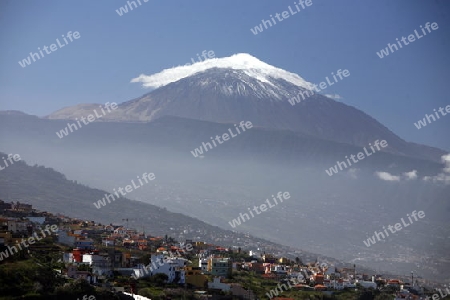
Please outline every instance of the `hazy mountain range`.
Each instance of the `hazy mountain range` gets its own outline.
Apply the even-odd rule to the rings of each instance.
[[[3,152],[18,153],[28,162],[49,166],[86,185],[111,191],[146,171],[156,173],[155,181],[129,194],[130,198],[164,207],[172,211],[185,214],[222,228],[245,232],[283,244],[396,273],[408,273],[412,270],[420,276],[431,278],[443,275],[450,279],[449,267],[450,233],[448,220],[450,187],[449,167],[441,160],[446,151],[404,141],[376,120],[359,110],[316,93],[295,105],[291,105],[288,100],[302,92],[312,89],[311,84],[299,76],[266,64],[247,54],[241,54],[229,58],[208,60],[189,66],[173,68],[150,76],[142,75],[133,80],[152,88],[151,92],[137,99],[121,103],[117,109],[61,138],[56,133],[98,108],[100,104],[85,104],[62,109],[43,118],[12,112],[0,113],[0,141]],[[423,210],[427,217],[369,248],[362,242],[384,226],[396,223],[414,210]],[[233,229],[228,222],[280,191],[289,191],[292,197],[283,203]],[[352,154],[356,154],[376,140],[387,140],[388,147],[329,177],[324,171]],[[251,121],[254,127],[195,158],[190,152],[217,135],[221,135],[241,121]],[[97,210],[92,203],[79,203],[78,210],[99,215],[110,213],[106,207]],[[61,202],[70,205],[62,196]]]

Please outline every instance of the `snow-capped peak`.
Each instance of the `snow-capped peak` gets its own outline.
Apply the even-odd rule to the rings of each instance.
[[[221,68],[238,70],[242,70],[246,74],[262,82],[271,83],[270,78],[282,79],[302,88],[312,89],[312,84],[306,81],[295,73],[291,73],[263,62],[247,53],[240,53],[230,56],[231,57],[209,59],[186,66],[179,66],[164,70],[158,73],[151,75],[142,74],[138,77],[132,79],[131,82],[142,82],[144,87],[148,87],[157,88],[212,68]]]

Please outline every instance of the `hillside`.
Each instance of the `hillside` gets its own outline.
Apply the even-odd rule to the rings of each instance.
[[[90,188],[75,181],[67,180],[63,174],[42,166],[29,166],[24,161],[20,161],[0,172],[0,199],[19,201],[31,204],[39,210],[64,214],[72,217],[104,223],[125,223],[124,219],[128,219],[130,227],[144,229],[147,233],[157,236],[169,235],[181,241],[188,239],[209,241],[218,244],[254,249],[258,248],[275,253],[284,254],[295,252],[307,261],[312,261],[316,259],[317,255],[289,247],[279,245],[275,243],[246,234],[237,233],[219,228],[179,213],[173,213],[164,208],[149,204],[122,198],[99,209],[94,208],[93,203],[105,196],[105,191]],[[0,152],[0,158],[6,154]]]

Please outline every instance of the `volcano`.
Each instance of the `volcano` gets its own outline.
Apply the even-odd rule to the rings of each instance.
[[[105,116],[99,121],[124,122],[150,122],[164,116],[175,116],[191,119],[221,123],[236,123],[246,119],[257,127],[289,130],[319,138],[363,147],[376,140],[388,140],[389,146],[385,151],[397,154],[430,160],[438,162],[445,152],[435,148],[404,141],[375,119],[360,110],[317,93],[312,84],[298,75],[270,65],[248,54],[242,53],[228,57],[210,59],[187,66],[179,66],[151,75],[140,75],[130,81],[134,83],[141,83],[152,91],[136,99],[121,103],[116,111]],[[45,117],[49,119],[62,119],[73,120],[92,113],[92,108],[99,104],[81,104],[59,110]],[[305,94],[310,95],[294,106],[288,100]]]

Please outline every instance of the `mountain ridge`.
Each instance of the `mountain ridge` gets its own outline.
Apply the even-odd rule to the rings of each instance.
[[[388,141],[389,146],[384,151],[431,160],[438,162],[446,152],[439,149],[405,141],[371,116],[352,106],[334,100],[318,93],[313,93],[293,107],[288,100],[303,93],[311,88],[310,84],[298,75],[266,64],[253,57],[244,55],[226,58],[207,60],[188,66],[177,67],[170,69],[174,74],[168,74],[168,70],[149,76],[142,75],[133,82],[148,83],[158,87],[142,96],[119,104],[118,108],[102,117],[100,121],[127,122],[148,122],[166,116],[173,116],[222,123],[237,123],[243,120],[250,121],[255,126],[296,131],[332,141],[364,147],[378,139]],[[84,104],[58,110],[44,118],[72,120],[90,115],[95,105]],[[246,59],[238,59],[242,56]]]

